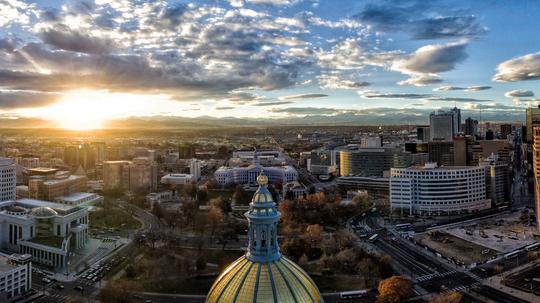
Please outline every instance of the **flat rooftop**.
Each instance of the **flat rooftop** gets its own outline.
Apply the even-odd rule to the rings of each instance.
[[[24,199],[20,199],[16,200],[16,203],[22,204],[32,208],[45,206],[43,207],[49,207],[55,210],[59,210],[62,211],[67,212],[78,206],[67,205],[53,202],[46,201],[27,198],[22,198]]]
[[[66,201],[75,202],[79,200],[93,196],[95,196],[97,195],[93,193],[83,192],[77,192],[67,195],[58,197],[55,199]]]
[[[27,172],[35,174],[53,174],[57,172],[59,170],[54,168],[39,167],[37,168],[33,168],[27,169]]]

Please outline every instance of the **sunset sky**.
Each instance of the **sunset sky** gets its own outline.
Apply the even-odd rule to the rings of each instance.
[[[540,104],[540,38],[540,3],[536,1],[479,1],[245,0],[213,1],[130,1],[126,0],[66,1],[38,1],[0,0],[0,114],[1,118],[34,117],[52,120],[67,128],[97,128],[109,119],[133,116],[187,116],[293,118],[314,115],[326,120],[338,115],[353,115],[361,124],[363,116],[380,117],[380,124],[402,123],[416,116],[424,118],[433,109],[457,106],[476,119],[481,106],[485,119],[511,121],[523,120],[524,107]]]

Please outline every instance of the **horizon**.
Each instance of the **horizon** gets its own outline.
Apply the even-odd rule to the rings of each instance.
[[[263,124],[282,123],[286,125],[390,125],[427,124],[430,111],[458,106],[464,115],[480,121],[505,122],[524,121],[524,108],[537,106],[540,101],[536,96],[540,74],[540,41],[534,39],[536,18],[540,8],[533,0],[507,3],[483,1],[436,1],[426,4],[419,1],[342,1],[296,0],[278,1],[265,0],[197,1],[112,2],[96,1],[26,1],[14,0],[0,4],[0,119],[0,128],[47,127],[81,130],[101,129],[132,120],[170,121],[179,119],[259,121]]]

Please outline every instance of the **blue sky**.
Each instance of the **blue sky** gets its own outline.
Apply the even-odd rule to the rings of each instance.
[[[189,116],[289,118],[316,116],[325,119],[346,115],[361,123],[364,117],[379,116],[381,124],[427,121],[426,115],[434,109],[458,106],[468,115],[475,117],[481,106],[485,120],[504,121],[522,120],[525,107],[539,105],[540,53],[539,25],[540,3],[536,1],[397,1],[251,0],[207,1],[30,1],[10,0],[0,3],[0,114],[4,117],[37,116],[59,121],[73,115],[89,116],[87,123],[119,117],[163,115]],[[109,111],[95,109],[105,105]]]

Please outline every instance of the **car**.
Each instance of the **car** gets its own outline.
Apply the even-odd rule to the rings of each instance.
[[[51,283],[52,281],[50,279],[46,278],[42,278],[42,282],[47,283]]]
[[[66,287],[62,284],[57,284],[56,287],[57,289],[62,290]]]
[[[82,285],[77,285],[76,287],[75,285],[75,290],[82,291],[84,291],[84,287],[80,286]]]

